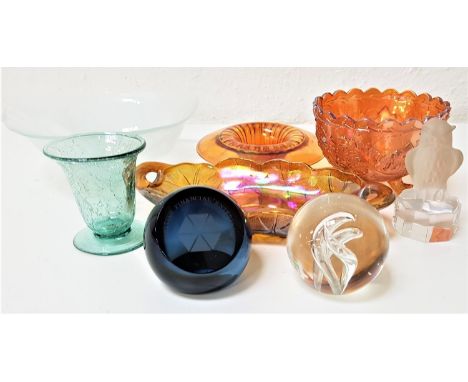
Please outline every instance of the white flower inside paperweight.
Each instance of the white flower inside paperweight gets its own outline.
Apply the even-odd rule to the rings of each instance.
[[[295,215],[289,229],[287,240],[287,250],[291,262],[301,277],[318,291],[329,294],[340,295],[355,291],[367,284],[377,277],[383,266],[388,251],[389,243],[388,235],[383,218],[375,208],[365,201],[353,195],[338,193],[329,193],[307,202]]]
[[[393,224],[397,232],[404,236],[424,242],[437,242],[450,240],[457,229],[461,205],[456,197],[448,195],[446,191],[448,178],[456,172],[463,162],[462,151],[452,148],[452,131],[456,128],[443,120],[435,118],[425,123],[422,129],[421,138],[419,145],[407,153],[405,164],[413,183],[413,188],[403,191],[397,198],[395,202],[395,212]]]

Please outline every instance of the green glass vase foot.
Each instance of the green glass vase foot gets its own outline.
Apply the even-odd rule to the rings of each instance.
[[[129,231],[121,236],[110,238],[105,238],[97,236],[88,228],[86,228],[77,233],[73,241],[74,246],[81,251],[92,254],[104,256],[121,254],[131,251],[140,247],[143,245],[143,240],[144,224],[138,221],[134,221]]]

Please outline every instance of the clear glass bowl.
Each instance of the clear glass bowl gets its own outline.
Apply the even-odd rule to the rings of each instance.
[[[2,120],[3,124],[9,129],[17,133],[30,138],[40,149],[50,141],[72,135],[83,134],[95,132],[122,133],[144,135],[147,142],[147,150],[154,155],[162,155],[170,150],[173,144],[180,134],[184,123],[194,111],[197,103],[196,98],[190,95],[152,92],[116,93],[105,92],[90,96],[65,94],[57,95],[38,94],[33,92],[29,94],[4,94]]]
[[[367,181],[375,182],[390,181],[397,193],[405,186],[401,182],[401,178],[407,175],[405,164],[406,153],[418,144],[422,126],[430,118],[448,119],[450,111],[450,104],[438,97],[433,97],[425,93],[418,95],[411,91],[399,92],[393,89],[383,91],[373,88],[366,91],[358,89],[353,89],[348,92],[340,90],[317,97],[314,102],[314,112],[316,123],[316,135],[320,146],[327,160],[335,167],[341,170],[355,174]]]

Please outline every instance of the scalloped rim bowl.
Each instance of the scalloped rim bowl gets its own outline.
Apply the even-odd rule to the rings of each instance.
[[[450,103],[439,97],[433,97],[427,93],[418,94],[410,90],[399,92],[394,89],[388,89],[381,91],[376,88],[371,88],[365,91],[357,88],[353,88],[347,92],[342,90],[338,90],[332,93],[328,92],[315,98],[313,106],[315,117],[323,119],[330,123],[351,128],[366,129],[384,132],[392,132],[396,129],[388,130],[385,127],[388,122],[398,126],[398,131],[404,131],[416,129],[413,125],[416,120],[423,123],[432,118],[438,118],[447,119],[451,110]],[[416,100],[423,100],[427,103],[431,103],[438,104],[440,111],[436,114],[426,116],[422,121],[416,118],[408,118],[402,121],[392,118],[387,118],[377,122],[369,117],[360,118],[356,119],[346,114],[336,115],[324,108],[324,104],[332,99],[343,99],[352,96],[364,95],[368,97],[389,95],[410,98]]]
[[[327,93],[315,99],[313,108],[316,124],[316,136],[323,153],[330,164],[343,171],[353,173],[370,182],[393,182],[392,187],[397,193],[407,186],[401,182],[401,178],[407,174],[405,163],[406,153],[418,144],[422,127],[425,122],[432,118],[448,119],[451,109],[450,104],[439,97],[433,97],[426,93],[418,94],[408,90],[400,93],[393,89],[382,91],[372,88],[365,91],[358,89],[352,89],[348,92],[341,90],[331,93]]]

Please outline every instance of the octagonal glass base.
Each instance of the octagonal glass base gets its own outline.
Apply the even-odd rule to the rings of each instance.
[[[424,200],[417,195],[414,189],[404,191],[397,198],[395,202],[395,214],[393,220],[393,224],[397,232],[404,236],[417,240],[425,242],[438,242],[450,240],[457,229],[461,205],[457,198],[447,197],[442,200]]]
[[[73,241],[74,246],[81,251],[92,254],[104,256],[122,254],[133,250],[143,245],[143,240],[144,224],[138,221],[134,221],[129,231],[125,234],[121,236],[113,238],[101,238],[97,236],[88,228],[83,229],[77,233]]]

